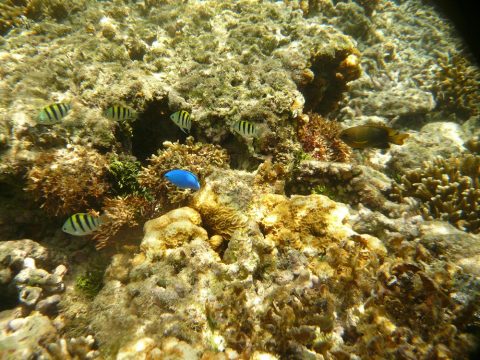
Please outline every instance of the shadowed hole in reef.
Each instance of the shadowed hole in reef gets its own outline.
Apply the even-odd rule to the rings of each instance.
[[[181,131],[179,127],[170,119],[170,115],[174,112],[169,109],[167,99],[150,102],[143,113],[138,114],[138,118],[132,124],[133,135],[131,141],[131,152],[139,161],[143,162],[153,154],[157,154],[157,151],[162,148],[163,141],[167,141],[184,143],[187,135]]]
[[[220,145],[226,150],[230,158],[230,168],[240,170],[252,171],[256,170],[262,162],[262,160],[252,157],[249,152],[247,145],[243,142],[238,139],[235,135],[229,134],[222,142]]]
[[[343,75],[349,75],[355,77],[354,75],[348,74],[342,74],[338,77],[340,64],[348,54],[341,51],[336,53],[334,58],[327,55],[315,57],[311,60],[312,65],[310,69],[314,76],[311,81],[298,87],[299,91],[303,94],[305,101],[304,112],[314,112],[325,115],[337,108],[338,104],[347,88],[346,82],[352,79],[345,79]]]
[[[0,285],[0,312],[12,309],[19,305],[18,297],[18,293],[17,292],[14,288],[13,286],[4,285]]]

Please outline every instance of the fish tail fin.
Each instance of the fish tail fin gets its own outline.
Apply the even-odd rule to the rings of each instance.
[[[404,140],[409,137],[409,134],[405,133],[400,133],[394,130],[390,131],[389,130],[388,138],[389,136],[389,141],[397,145],[402,145],[404,144]]]

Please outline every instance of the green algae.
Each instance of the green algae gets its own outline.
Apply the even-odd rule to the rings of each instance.
[[[99,293],[103,286],[103,281],[104,271],[99,269],[88,269],[83,275],[79,275],[75,280],[75,288],[82,294],[88,298],[93,298]]]

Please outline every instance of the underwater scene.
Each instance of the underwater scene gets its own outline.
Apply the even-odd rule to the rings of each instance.
[[[309,360],[480,359],[480,71],[476,55],[446,11],[433,0],[142,0],[0,0],[0,360],[136,359],[243,360],[305,359]]]

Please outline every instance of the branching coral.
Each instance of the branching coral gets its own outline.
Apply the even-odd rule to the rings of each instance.
[[[401,177],[401,181],[393,186],[391,196],[399,202],[406,197],[418,198],[422,202],[420,210],[425,219],[439,219],[447,221],[461,229],[476,233],[480,232],[480,156],[466,155],[459,158],[452,158],[447,160],[439,158],[433,162],[425,163],[424,167],[409,171]]]
[[[98,207],[103,196],[109,189],[109,185],[106,179],[107,163],[103,156],[93,149],[81,146],[75,146],[69,148],[50,151],[40,154],[27,175],[27,183],[26,190],[31,191],[36,199],[42,202],[42,206],[46,212],[52,215],[69,215],[76,212],[84,211],[85,209]]]
[[[132,195],[128,195],[123,197],[110,198],[106,198],[104,202],[102,218],[102,223],[100,227],[93,237],[96,242],[96,248],[101,249],[108,245],[108,243],[122,228],[127,227],[131,228],[139,225],[139,222],[146,219],[154,213],[154,203],[148,201],[145,197]]]
[[[299,123],[298,130],[298,137],[303,146],[304,150],[318,160],[327,161],[345,162],[349,160],[351,152],[350,147],[340,140],[338,136],[341,130],[341,126],[337,122],[328,120],[319,115],[311,112],[308,116],[304,115],[297,118]]]
[[[445,111],[452,112],[465,119],[478,114],[480,106],[480,94],[478,90],[480,86],[480,70],[471,63],[466,55],[462,53],[457,53],[453,54],[444,54],[439,57],[439,62],[440,70],[436,73],[437,82],[432,89],[436,97],[438,108]]]
[[[49,358],[56,360],[90,359],[94,359],[98,357],[100,353],[96,349],[95,339],[90,335],[84,337],[72,338],[66,339],[62,338],[53,343],[46,345],[46,349],[48,352]],[[41,358],[48,358],[45,356],[41,356]]]

